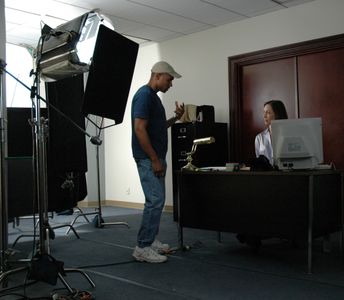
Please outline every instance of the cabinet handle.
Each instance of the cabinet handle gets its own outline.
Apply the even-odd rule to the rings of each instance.
[[[177,136],[177,139],[183,139],[187,138],[187,136]]]
[[[187,155],[187,151],[183,150],[185,151],[181,151],[180,154],[182,156],[186,156]]]
[[[185,126],[184,128],[180,128],[179,132],[180,130],[180,133],[186,133],[187,130]]]
[[[178,159],[178,162],[186,162],[186,159]]]

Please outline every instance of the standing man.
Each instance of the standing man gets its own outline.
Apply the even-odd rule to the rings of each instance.
[[[133,98],[131,114],[132,122],[132,148],[133,156],[136,162],[141,184],[145,197],[145,201],[141,226],[138,233],[137,244],[133,253],[133,257],[139,261],[145,261],[151,263],[158,263],[165,262],[168,258],[164,255],[168,252],[170,248],[168,244],[164,244],[156,239],[159,231],[160,220],[165,201],[165,188],[166,162],[166,157],[168,141],[167,129],[178,120],[180,119],[184,112],[184,104],[179,105],[176,101],[175,116],[167,120],[165,110],[162,104],[161,100],[157,94],[159,91],[165,93],[171,87],[173,79],[182,77],[167,62],[161,61],[152,66],[150,79],[147,85],[142,86],[136,93]]]

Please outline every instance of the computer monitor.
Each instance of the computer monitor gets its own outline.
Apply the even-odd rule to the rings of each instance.
[[[275,120],[271,122],[272,143],[274,164],[279,169],[283,170],[290,169],[312,169],[317,168],[318,165],[323,162],[323,150],[322,127],[322,118],[302,118],[300,119],[291,119]]]

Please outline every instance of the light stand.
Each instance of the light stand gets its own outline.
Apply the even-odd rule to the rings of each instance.
[[[34,170],[35,186],[35,193],[37,201],[37,206],[39,218],[39,245],[38,254],[41,256],[46,254],[50,255],[50,250],[49,237],[51,228],[50,228],[48,220],[48,191],[47,160],[46,141],[48,130],[48,124],[46,119],[41,116],[41,101],[43,101],[55,110],[60,111],[55,107],[51,106],[47,101],[42,98],[39,93],[39,72],[35,73],[35,77],[33,86],[31,89],[10,73],[6,71],[5,66],[1,66],[1,71],[4,71],[24,86],[31,91],[31,96],[33,107],[33,117],[32,124],[34,127],[34,158],[35,166]],[[96,287],[94,283],[86,273],[80,270],[74,269],[66,269],[65,272],[79,272],[87,279],[92,287]],[[28,267],[24,267],[1,274],[0,283],[5,280],[7,276],[15,272],[28,269]],[[73,290],[60,272],[56,274],[71,294],[75,291]],[[4,217],[1,219],[8,222],[7,209]],[[74,124],[63,112],[60,113]],[[77,126],[81,130],[86,133],[81,127]],[[7,239],[4,244],[7,246]]]
[[[46,151],[46,143],[48,131],[48,121],[41,116],[41,101],[37,95],[40,95],[40,91],[39,87],[40,83],[40,77],[38,72],[35,74],[34,87],[36,89],[34,107],[34,117],[33,115],[35,129],[34,134],[35,149],[34,153],[35,169],[35,178],[37,201],[39,220],[39,254],[50,253],[49,237],[48,208],[47,199],[48,201],[48,189]]]
[[[98,204],[98,213],[95,217],[93,221],[97,228],[98,227],[103,227],[106,225],[123,225],[129,228],[129,226],[127,222],[121,222],[123,221],[115,222],[109,222],[105,223],[102,217],[101,193],[100,180],[100,163],[99,150],[100,144],[96,144],[96,156],[97,170],[97,174]],[[100,137],[101,135],[102,129],[105,129],[102,127],[103,121],[105,119],[102,118],[99,128],[97,125],[97,136]]]
[[[82,216],[86,217],[88,215],[96,215],[92,221],[96,228],[101,228],[107,225],[121,225],[126,226],[128,229],[129,227],[128,223],[123,221],[113,222],[104,222],[102,215],[101,193],[100,174],[100,161],[99,148],[102,143],[101,136],[103,128],[104,130],[103,124],[104,118],[101,118],[100,124],[91,120],[90,118],[86,118],[96,127],[96,134],[93,138],[94,143],[92,143],[96,145],[96,159],[97,181],[97,202],[98,206],[96,212],[84,213],[83,212],[78,214],[71,223],[71,226],[73,226],[77,219]],[[70,231],[70,227],[66,232],[67,235]]]
[[[0,270],[1,274],[6,271],[6,251],[8,247],[8,239],[7,234],[8,230],[7,197],[7,188],[6,177],[7,170],[5,166],[5,159],[7,150],[6,137],[6,120],[5,122],[6,102],[4,97],[3,82],[3,70],[6,64],[4,60],[0,59],[0,140],[1,144],[0,151],[0,204],[1,214],[2,218],[0,222],[0,233],[1,241],[0,239],[1,247],[1,258],[0,256],[1,261]]]
[[[0,144],[1,142],[0,149],[0,207],[1,211],[0,232],[0,252],[0,269],[1,279],[7,271],[6,260],[7,262],[8,236],[7,237],[8,229],[8,218],[7,191],[7,170],[5,162],[5,158],[7,154],[7,150],[6,125],[6,103],[4,95],[3,82],[4,82],[3,73],[3,68],[5,68],[6,64],[4,60],[0,59]]]

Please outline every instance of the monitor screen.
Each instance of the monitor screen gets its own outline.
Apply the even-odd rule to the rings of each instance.
[[[317,168],[319,164],[323,162],[323,150],[322,127],[322,118],[302,118],[300,119],[292,119],[274,120],[271,124],[271,136],[273,152],[274,165],[281,169],[310,169]]]

